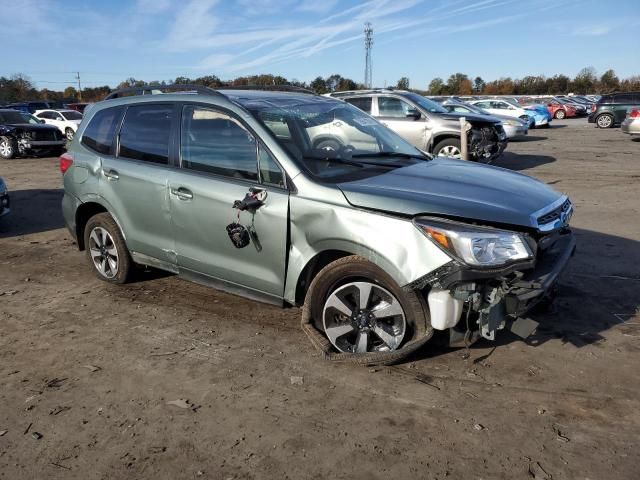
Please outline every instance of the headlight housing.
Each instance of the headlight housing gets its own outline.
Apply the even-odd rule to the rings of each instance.
[[[507,125],[516,127],[524,125],[523,124],[523,123],[516,120],[506,120],[502,122]]]
[[[454,257],[471,266],[484,267],[496,267],[519,261],[529,260],[534,256],[532,251],[523,235],[516,232],[502,230],[485,227],[474,226],[456,222],[429,218],[418,218],[413,222],[424,234],[441,248]]]

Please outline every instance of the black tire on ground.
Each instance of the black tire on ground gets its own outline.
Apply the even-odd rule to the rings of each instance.
[[[614,123],[614,121],[613,117],[609,114],[600,114],[596,119],[596,124],[598,128],[609,128],[613,127]]]
[[[452,147],[461,153],[461,143],[459,138],[448,138],[441,141],[435,146],[432,153],[436,156],[446,147]]]
[[[320,140],[314,144],[314,148],[324,150],[324,149],[332,151],[339,151],[342,146],[339,141],[332,139],[323,139],[325,140]]]
[[[554,116],[555,116],[556,119],[564,119],[566,116],[566,114],[564,110],[560,109],[556,111]]]
[[[307,292],[303,309],[302,320],[303,329],[315,346],[324,352],[326,359],[344,361],[365,365],[387,365],[401,361],[426,343],[433,335],[427,303],[419,292],[403,289],[397,285],[393,279],[381,269],[364,258],[356,255],[338,259],[325,267],[316,275]],[[383,352],[349,353],[338,352],[324,333],[323,316],[325,302],[332,292],[350,282],[365,280],[383,287],[396,297],[403,309],[406,321],[406,330],[401,344],[396,350]]]
[[[109,213],[99,213],[90,218],[85,226],[84,235],[84,243],[86,256],[94,272],[99,279],[110,283],[119,284],[127,283],[131,276],[134,265],[119,227],[112,217]],[[117,272],[113,277],[109,278],[101,273],[95,265],[92,256],[90,237],[93,230],[98,227],[107,231],[110,236],[117,251]]]
[[[17,153],[18,147],[17,143],[15,139],[9,136],[0,136],[0,157],[4,159],[10,159],[14,157]]]

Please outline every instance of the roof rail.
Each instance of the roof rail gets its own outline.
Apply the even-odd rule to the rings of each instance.
[[[152,94],[156,91],[166,90],[170,90],[190,92],[194,92],[200,94],[226,97],[225,95],[211,88],[200,85],[188,84],[171,84],[169,85],[149,85],[138,87],[133,87],[118,89],[112,92],[105,97],[104,100],[119,98],[128,94],[139,95]]]
[[[314,95],[318,95],[313,90],[307,89],[303,87],[299,87],[294,85],[285,84],[283,85],[240,85],[236,86],[230,85],[226,85],[218,88],[221,90],[254,90],[277,91],[290,92],[305,93]]]
[[[390,92],[399,91],[393,87],[382,87],[380,88],[376,88],[353,90],[339,91],[331,92],[329,96],[337,97],[355,94],[371,93],[386,92]]]

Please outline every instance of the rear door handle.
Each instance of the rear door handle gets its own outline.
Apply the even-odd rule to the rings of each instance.
[[[171,194],[177,197],[181,200],[189,200],[193,198],[193,195],[191,191],[183,187],[180,187],[176,189],[171,187],[170,192]]]
[[[103,175],[109,180],[114,181],[119,179],[119,175],[117,171],[112,169],[105,171],[103,169]]]

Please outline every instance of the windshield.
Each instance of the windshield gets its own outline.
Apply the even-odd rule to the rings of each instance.
[[[33,124],[40,124],[39,120],[33,116],[29,114],[16,111],[2,111],[0,114],[0,122],[7,124],[24,124],[28,123]]]
[[[83,115],[78,112],[74,111],[64,111],[59,113],[67,120],[81,120]]]
[[[323,179],[334,179],[339,176],[365,172],[369,174],[382,173],[390,168],[397,168],[428,159],[424,154],[371,117],[352,105],[341,101],[318,101],[314,98],[311,102],[307,100],[277,104],[273,101],[240,99],[247,109],[270,131],[283,148],[312,174]]]
[[[407,94],[403,94],[403,98],[404,97],[409,99],[428,112],[435,113],[447,113],[449,112],[438,103],[420,95],[412,93]]]

